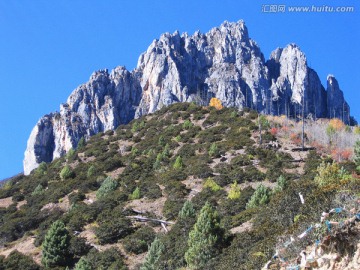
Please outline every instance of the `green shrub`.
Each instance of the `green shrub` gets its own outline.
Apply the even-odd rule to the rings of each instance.
[[[183,162],[181,156],[177,156],[177,157],[174,164],[173,163],[173,167],[175,170],[179,170],[182,169],[183,165]]]
[[[75,175],[71,168],[69,168],[71,167],[67,165],[61,170],[60,174],[60,178],[63,180],[70,179],[68,178],[73,178]]]
[[[191,128],[193,126],[192,122],[188,119],[184,121],[183,126],[182,124],[183,129],[187,129],[186,130]]]
[[[281,174],[277,180],[277,184],[275,188],[274,192],[280,192],[284,190],[288,185],[288,182],[286,178],[282,175]]]
[[[98,239],[98,240],[101,245],[114,243],[118,240],[130,234],[133,230],[132,225],[129,219],[121,217],[122,216],[117,216],[100,224],[100,226],[95,229],[95,234]]]
[[[35,175],[38,177],[40,177],[44,175],[46,175],[47,171],[47,163],[43,162],[41,162],[38,167],[35,171]]]
[[[94,165],[91,165],[87,171],[86,174],[88,178],[89,178],[97,174],[97,171]]]
[[[124,238],[122,243],[126,251],[129,252],[136,254],[140,254],[145,252],[148,250],[148,246],[153,242],[155,238],[155,234],[154,230],[150,227],[146,226],[139,229],[134,233]]]
[[[360,173],[360,140],[357,140],[354,146],[354,161],[357,167],[356,166],[356,170]]]
[[[210,157],[219,157],[220,155],[218,148],[216,144],[217,143],[212,143],[210,147],[208,152]]]
[[[236,181],[231,185],[231,187],[228,194],[228,198],[231,200],[236,200],[240,198],[241,194],[241,190],[240,185],[239,187]]]
[[[112,247],[102,252],[98,252],[96,249],[92,249],[86,257],[86,260],[90,263],[92,268],[90,269],[104,270],[102,269],[113,270],[126,270],[127,268],[124,263],[121,254],[116,248]]]
[[[98,199],[106,197],[110,192],[116,190],[117,186],[118,188],[118,183],[115,179],[114,181],[110,176],[108,176],[101,185],[97,192],[96,191],[96,196]]]
[[[166,218],[171,220],[175,219],[182,208],[182,207],[184,203],[184,198],[179,196],[179,197],[173,195],[169,197],[168,197],[164,204],[163,213]]]
[[[42,185],[40,184],[39,183],[31,194],[31,196],[36,196],[44,193],[45,190],[44,189]]]
[[[76,149],[82,150],[86,145],[86,141],[84,137],[81,137],[79,141],[78,142]]]
[[[66,157],[68,161],[73,161],[77,156],[77,155],[74,149],[72,148],[67,152]]]
[[[206,179],[204,184],[203,186],[204,188],[208,188],[215,192],[221,190],[222,188],[215,182],[213,178],[210,177]]]
[[[129,194],[129,199],[132,200],[140,199],[141,195],[139,187],[136,187],[136,188],[130,196]]]
[[[74,237],[76,236],[72,237],[71,236],[69,252],[74,256],[79,257],[80,257],[87,254],[90,251],[91,247],[88,243],[87,245],[87,239],[82,237]]]
[[[340,168],[338,164],[336,163],[327,163],[323,162],[318,166],[317,170],[317,174],[314,180],[317,185],[320,186],[333,185],[337,185],[341,184],[341,180],[345,180],[347,177],[346,173],[342,170]]]
[[[267,204],[270,200],[271,193],[270,189],[265,187],[264,185],[260,184],[256,189],[254,193],[250,199],[246,206],[247,209],[257,207],[261,205]]]
[[[6,259],[3,258],[2,264],[0,259],[0,269],[3,270],[20,270],[18,269],[25,270],[40,270],[41,268],[39,265],[34,262],[32,258],[21,253],[16,250],[15,250],[10,253]]]

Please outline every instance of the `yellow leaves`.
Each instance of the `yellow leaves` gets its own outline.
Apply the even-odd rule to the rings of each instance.
[[[221,110],[223,107],[221,101],[217,98],[211,98],[209,105],[210,106],[214,107],[218,110]]]
[[[334,118],[329,121],[329,126],[335,130],[335,131],[339,131],[344,129],[345,127],[345,125],[340,119]]]

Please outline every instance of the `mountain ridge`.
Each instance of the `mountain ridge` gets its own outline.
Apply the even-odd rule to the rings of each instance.
[[[48,162],[63,155],[77,144],[82,137],[88,138],[98,132],[114,129],[121,124],[127,123],[133,119],[151,113],[175,102],[193,102],[206,106],[212,97],[218,98],[225,107],[235,107],[240,110],[246,107],[254,109],[262,113],[278,115],[283,114],[292,117],[300,116],[303,104],[305,116],[311,116],[315,118],[330,117],[340,118],[346,123],[350,123],[350,109],[334,76],[328,77],[327,91],[322,85],[316,72],[308,67],[306,57],[297,45],[293,44],[274,50],[267,62],[256,42],[250,38],[244,22],[240,20],[235,23],[225,22],[219,27],[215,27],[205,34],[196,31],[191,37],[187,33],[181,34],[177,31],[163,34],[152,42],[147,51],[140,55],[136,68],[131,72],[120,66],[112,70],[109,75],[108,70],[100,70],[92,74],[88,82],[81,85],[72,92],[66,102],[60,106],[60,112],[46,115],[40,119],[32,131],[28,141],[24,159],[24,173],[27,175],[43,161]]]

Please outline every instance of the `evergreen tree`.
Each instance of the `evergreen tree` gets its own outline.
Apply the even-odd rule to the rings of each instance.
[[[136,187],[136,188],[130,196],[129,194],[129,199],[131,200],[135,200],[140,198],[141,196],[140,190],[139,187]]]
[[[159,259],[161,255],[164,250],[164,246],[161,241],[157,238],[155,238],[150,247],[144,263],[141,267],[140,270],[157,270],[156,265],[156,264]]]
[[[46,234],[45,239],[43,243],[43,252],[42,263],[47,267],[51,267],[59,265],[65,265],[67,258],[69,255],[70,238],[69,233],[65,227],[64,223],[59,220],[53,223],[50,228]]]
[[[106,196],[109,192],[116,190],[117,186],[118,186],[118,182],[115,180],[114,180],[109,176],[108,176],[101,185],[96,194],[97,199],[98,198],[102,198]]]
[[[40,177],[44,175],[46,175],[47,171],[47,164],[45,162],[41,162],[38,167],[35,171],[35,173],[36,177]]]
[[[265,204],[269,202],[271,193],[270,189],[261,184],[256,188],[256,189],[254,193],[247,204],[246,205],[246,209],[251,208],[259,206]]]
[[[173,168],[177,170],[181,169],[183,166],[183,164],[181,156],[178,156],[176,159],[175,164],[174,162]]]
[[[44,189],[42,185],[40,184],[37,185],[37,186],[31,194],[32,196],[36,196],[42,194],[44,191]]]
[[[81,137],[77,145],[77,149],[83,149],[81,148],[85,147],[86,143],[85,138],[83,137]]]
[[[74,270],[92,270],[91,264],[83,257],[82,256],[76,265],[75,264]]]
[[[218,232],[220,231],[219,220],[217,212],[213,210],[210,204],[207,202],[201,210],[196,222],[192,230],[189,234],[188,245],[188,249],[185,254],[185,259],[190,269],[198,269],[204,267],[207,262],[216,255],[216,250],[215,246],[218,240]]]
[[[71,178],[75,175],[74,174],[71,169],[70,166],[67,165],[61,170],[60,175],[61,179],[64,180],[69,179],[67,178]]]
[[[275,193],[278,192],[282,191],[287,187],[288,183],[286,179],[283,175],[280,175],[278,179],[277,180],[277,184],[274,191]]]
[[[88,168],[87,173],[87,177],[89,178],[95,175],[97,171],[95,166],[93,165],[92,165]]]
[[[179,213],[179,217],[184,219],[188,217],[195,217],[195,210],[191,201],[187,200],[184,204],[180,212]]]
[[[165,146],[163,151],[161,155],[162,155],[162,158],[166,158],[170,157],[170,147],[168,143],[165,145]]]
[[[219,151],[217,146],[216,143],[212,143],[210,147],[208,152],[210,157],[219,157]]]

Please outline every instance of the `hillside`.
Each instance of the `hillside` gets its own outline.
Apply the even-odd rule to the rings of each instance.
[[[81,140],[76,148],[50,163],[43,163],[28,176],[15,176],[0,189],[0,256],[0,269],[141,269],[226,269],[260,269],[268,265],[273,270],[302,264],[297,259],[304,248],[310,254],[315,244],[322,247],[322,253],[312,260],[323,259],[322,269],[328,269],[326,265],[334,264],[336,269],[344,269],[359,257],[359,226],[353,217],[360,209],[357,203],[360,186],[360,177],[356,173],[356,164],[351,161],[353,143],[360,138],[358,131],[333,120],[325,122],[306,121],[306,151],[299,151],[301,125],[284,117],[265,117],[248,108],[240,112],[234,108],[201,107],[191,103],[176,103],[107,132],[94,135],[87,142]],[[66,226],[60,230],[67,237],[58,261],[49,256],[49,245],[55,241],[49,232],[61,223]],[[327,229],[327,222],[320,223],[321,214],[340,207],[347,209],[331,214],[332,227]],[[159,248],[148,253],[148,247],[155,239]],[[205,229],[211,237],[207,239],[198,238]],[[201,243],[201,249],[208,253],[196,252],[196,243]],[[210,218],[206,226],[199,225]],[[305,230],[307,235],[298,238]],[[152,253],[152,261],[146,255]]]

